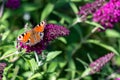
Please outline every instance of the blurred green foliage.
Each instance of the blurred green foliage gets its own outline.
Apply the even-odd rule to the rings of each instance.
[[[108,78],[111,74],[116,72],[116,71],[120,66],[120,61],[119,63],[120,57],[119,58],[120,50],[120,29],[119,24],[115,25],[114,29],[101,32],[99,32],[91,33],[91,32],[96,26],[97,24],[99,27],[99,24],[89,21],[80,23],[78,23],[74,25],[73,24],[77,19],[76,15],[78,11],[80,6],[84,5],[85,3],[92,2],[92,0],[21,0],[21,4],[19,8],[15,9],[16,10],[9,9],[5,7],[3,13],[2,17],[0,19],[0,62],[6,62],[7,66],[5,70],[3,80],[78,80],[80,79],[82,74],[84,73],[91,61],[96,59],[110,52],[114,52],[116,55],[112,62],[114,63],[108,63],[100,72],[96,74],[83,77],[82,80],[104,80]],[[16,50],[16,40],[17,36],[23,32],[24,32],[24,26],[26,22],[30,23],[33,25],[39,24],[38,23],[43,20],[47,20],[47,23],[53,23],[65,26],[66,27],[70,30],[70,35],[65,37],[60,37],[50,43],[47,48],[44,52],[47,52],[46,60],[43,60],[43,65],[39,66],[38,66],[34,53],[25,54],[24,50],[21,54],[16,54],[12,55]],[[25,16],[27,12],[27,16],[31,19],[27,20]],[[41,59],[41,55],[39,55],[38,58]],[[116,74],[115,76],[120,76],[120,75]]]

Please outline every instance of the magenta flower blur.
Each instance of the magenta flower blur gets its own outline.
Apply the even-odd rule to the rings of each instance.
[[[85,5],[81,7],[79,7],[80,11],[79,9],[78,15],[80,15],[82,19],[85,19],[87,16],[88,15],[93,13],[96,12],[97,8],[98,10],[103,4],[104,6],[105,0],[96,0],[96,1],[92,3],[88,3]]]
[[[110,29],[113,28],[114,24],[118,22],[120,22],[120,0],[111,0],[99,9],[93,14],[93,21],[100,23],[105,29],[110,28]]]
[[[120,78],[116,78],[113,80],[120,80]]]
[[[91,68],[90,74],[93,74],[100,71],[101,68],[107,63],[114,57],[114,53],[109,53],[104,56],[96,60],[90,64],[90,68]]]
[[[6,3],[6,7],[10,8],[11,9],[17,9],[20,5],[20,0],[7,0]]]
[[[2,80],[4,68],[6,67],[6,63],[0,63],[0,80]]]
[[[20,47],[26,49],[26,52],[29,52],[34,51],[38,53],[39,55],[42,51],[42,50],[46,49],[48,43],[53,40],[57,38],[57,37],[69,35],[69,30],[66,28],[62,26],[54,24],[47,24],[44,31],[44,35],[43,40],[42,40],[38,43],[36,45],[32,46],[25,45],[20,42],[19,43]]]

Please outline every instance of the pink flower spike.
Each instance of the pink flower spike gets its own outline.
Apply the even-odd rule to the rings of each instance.
[[[91,69],[90,74],[93,74],[100,71],[101,68],[107,63],[114,57],[114,53],[109,53],[105,55],[106,56],[101,57],[93,62],[89,65]]]

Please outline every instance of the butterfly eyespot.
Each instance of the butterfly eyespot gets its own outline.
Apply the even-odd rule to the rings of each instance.
[[[30,40],[29,38],[28,41],[27,40],[26,44],[29,44]]]
[[[44,22],[41,22],[41,24],[44,24]]]
[[[18,37],[21,38],[21,36]]]
[[[40,33],[40,37],[43,38],[44,34],[45,33]]]
[[[45,21],[42,21],[41,24],[44,25],[45,23]]]
[[[18,35],[18,40],[24,39],[23,38],[23,36],[21,34],[19,37]]]

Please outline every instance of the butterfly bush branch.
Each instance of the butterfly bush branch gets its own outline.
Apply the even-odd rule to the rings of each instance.
[[[77,23],[82,22],[82,19],[80,17],[76,16],[76,18],[74,22],[68,27],[69,29],[75,26]]]
[[[86,17],[90,14],[95,13],[97,10],[98,9],[106,3],[106,1],[104,0],[96,0],[95,2],[86,4],[85,6],[80,7],[80,11],[78,13],[77,19],[70,28],[79,22],[84,22],[82,21],[87,22],[86,19]],[[78,43],[79,45],[75,47],[75,48],[72,53],[74,53],[72,54],[76,53],[76,51],[80,48],[83,43],[85,43],[88,38],[97,31],[98,31],[99,27],[98,26],[97,27],[95,23],[94,26],[96,26],[96,27],[92,29],[90,33],[88,34]],[[102,27],[100,24],[99,26],[102,28]],[[92,25],[93,25],[93,24],[92,23]]]

